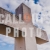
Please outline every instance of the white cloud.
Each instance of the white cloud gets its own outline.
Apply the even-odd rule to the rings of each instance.
[[[38,2],[44,6],[50,6],[50,0],[38,0],[41,2]]]
[[[3,35],[0,35],[0,37],[1,41],[6,43],[9,44],[14,44],[14,38],[10,37],[7,37]]]

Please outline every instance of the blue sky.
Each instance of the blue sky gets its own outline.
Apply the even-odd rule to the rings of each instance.
[[[3,42],[4,45],[3,46],[0,42],[0,50],[14,50],[14,45],[6,44],[6,46]]]
[[[34,3],[37,4],[38,4],[39,0],[34,0]]]
[[[33,21],[33,24],[42,29],[46,31],[48,35],[49,40],[50,41],[50,15],[49,17],[50,11],[50,0],[0,0],[0,7],[1,7],[13,13],[15,13],[15,9],[23,2],[24,3],[31,8]],[[10,37],[6,37],[2,35],[0,35],[0,50],[14,50],[14,39]],[[38,50],[50,50],[50,46],[49,48],[50,44],[50,42],[49,42],[48,43],[40,45],[36,45],[38,46]],[[35,17],[33,17],[35,13],[36,17],[37,18],[39,19],[39,22],[36,22]],[[44,18],[43,23],[41,23],[42,18]],[[47,16],[42,16],[45,14]],[[38,15],[36,15],[36,14],[37,14]]]
[[[5,35],[0,35],[0,50],[14,50],[14,38],[3,36]]]

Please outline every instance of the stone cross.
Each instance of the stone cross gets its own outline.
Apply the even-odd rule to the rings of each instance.
[[[24,24],[21,24],[18,22],[18,24],[16,24],[6,23],[8,24],[4,23],[0,24],[0,34],[6,35],[6,27],[10,27],[11,28],[11,32],[9,34],[10,37],[13,37],[15,38],[15,42],[14,47],[15,50],[37,50],[37,44],[42,44],[48,42],[48,38],[46,32],[44,31],[39,28],[38,28],[37,27],[33,25],[32,21],[31,10],[29,7],[22,3],[15,11],[15,15],[16,19],[15,17],[15,23],[16,21],[20,21],[19,20],[19,14],[22,14],[22,21],[24,21]],[[8,14],[10,14],[11,16],[11,21],[13,19],[12,15],[13,16],[13,14],[6,10],[0,7],[0,14],[5,14],[3,15]],[[19,35],[21,36],[18,37],[14,37],[14,32],[14,27],[19,27],[20,28],[19,31]],[[22,33],[22,28],[25,27],[27,28],[27,36],[26,37],[22,37],[21,35]],[[30,32],[29,28],[34,28],[32,37],[30,37],[31,32]],[[4,20],[5,20],[6,17],[3,18],[0,17],[0,22],[2,18],[3,21]],[[39,36],[40,32],[40,29],[41,31],[41,36]],[[38,35],[37,33],[37,29],[38,29]]]

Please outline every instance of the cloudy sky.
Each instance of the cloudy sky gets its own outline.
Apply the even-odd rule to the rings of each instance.
[[[15,9],[23,2],[24,3],[31,8],[32,17],[33,21],[32,19],[34,25],[46,31],[48,35],[49,40],[50,41],[50,0],[0,0],[0,7],[1,7],[11,12],[11,13],[15,13]],[[0,35],[0,50],[14,50],[14,39],[10,37],[6,37],[2,35]],[[49,42],[48,43],[40,45],[37,45],[38,49],[39,50],[50,50],[50,42]],[[39,21],[38,23],[36,20],[37,18]],[[44,20],[43,21],[43,22],[40,21]],[[35,18],[35,16],[36,16],[36,17]]]

